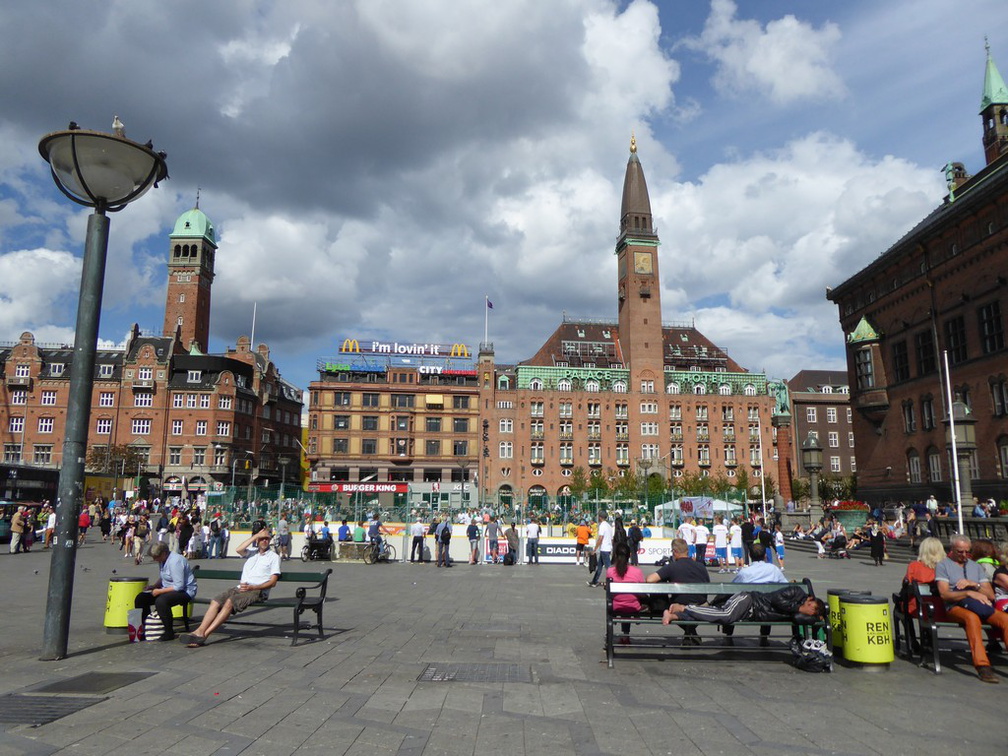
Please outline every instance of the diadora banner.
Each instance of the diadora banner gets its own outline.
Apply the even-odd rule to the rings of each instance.
[[[396,355],[406,355],[436,357],[447,357],[470,358],[471,354],[469,347],[462,343],[445,344],[427,343],[409,343],[374,341],[361,341],[351,338],[347,338],[342,341],[339,351],[343,353],[366,353]]]
[[[576,543],[574,539],[545,537],[539,540],[538,549],[540,563],[574,563],[576,559]],[[666,556],[671,557],[671,539],[644,539],[638,547],[638,561],[644,565],[653,565]],[[502,546],[501,554],[506,553],[506,541]],[[523,538],[521,547],[525,549],[525,543]],[[594,548],[594,540],[588,546]],[[526,559],[525,554],[519,555]]]
[[[384,483],[366,482],[360,483],[346,482],[344,483],[308,483],[308,491],[313,492],[366,493],[407,493],[409,489],[409,483]]]

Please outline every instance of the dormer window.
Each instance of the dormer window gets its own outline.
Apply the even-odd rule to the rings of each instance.
[[[202,371],[198,370],[189,370],[187,377],[187,382],[192,383],[197,383],[201,382],[202,378]]]
[[[99,367],[99,373],[100,377],[112,377],[114,370],[114,366],[110,364],[101,364]]]
[[[65,363],[53,363],[50,367],[50,374],[54,376],[59,376],[63,375],[65,367]]]

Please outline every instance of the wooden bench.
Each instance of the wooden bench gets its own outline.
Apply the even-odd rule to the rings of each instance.
[[[608,667],[612,668],[616,649],[615,637],[617,625],[624,623],[663,628],[661,612],[649,609],[647,599],[653,596],[664,597],[682,595],[704,595],[710,597],[747,592],[760,592],[769,593],[785,588],[788,584],[702,583],[616,583],[606,580],[606,627],[605,644]],[[809,618],[808,622],[797,623],[791,620],[761,621],[742,621],[734,623],[733,627],[746,626],[763,627],[786,626],[792,629],[792,633],[808,638],[822,631],[828,647],[832,652],[832,631],[827,617],[819,620]],[[644,637],[631,635],[627,641],[620,644],[620,648],[639,649],[687,648],[669,632]],[[615,614],[612,600],[619,594],[636,594],[645,606],[639,615]],[[709,622],[677,619],[666,628],[712,626]],[[806,578],[801,581],[802,586],[807,594],[815,596],[810,579]],[[736,648],[730,635],[726,635],[726,640],[714,647]]]
[[[941,674],[940,652],[941,630],[955,630],[965,638],[965,629],[962,625],[944,618],[944,603],[929,583],[914,582],[911,586],[913,594],[917,602],[917,608],[911,620],[916,623],[919,646],[919,666],[925,667],[927,663],[926,655],[930,652],[934,674]],[[910,637],[907,643],[912,658],[914,653]],[[946,636],[945,640],[952,640]]]
[[[267,600],[256,603],[237,616],[245,617],[280,608],[293,608],[293,633],[292,646],[297,644],[299,632],[302,627],[301,615],[306,611],[311,610],[316,614],[316,623],[319,639],[324,638],[323,623],[323,609],[326,599],[328,580],[333,571],[331,567],[323,572],[283,572]],[[215,569],[204,569],[199,566],[194,566],[193,571],[201,590],[205,581],[226,581],[235,586],[240,582],[241,570]],[[274,594],[282,584],[296,584],[295,597],[279,597]],[[227,624],[238,624],[272,626],[279,626],[281,623],[252,622],[241,619],[229,619]],[[199,595],[192,603],[208,605],[214,596],[222,591],[200,591],[210,595],[210,599]],[[305,629],[310,629],[312,623],[304,622]]]

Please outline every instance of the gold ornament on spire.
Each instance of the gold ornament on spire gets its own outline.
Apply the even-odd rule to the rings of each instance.
[[[632,132],[630,143],[630,150],[631,154],[635,154],[637,151],[637,145],[634,133]]]

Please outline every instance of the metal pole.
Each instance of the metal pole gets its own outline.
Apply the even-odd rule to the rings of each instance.
[[[946,378],[947,410],[949,421],[949,432],[952,450],[952,466],[954,486],[954,492],[956,499],[958,514],[958,525],[960,534],[964,533],[961,484],[955,428],[951,380],[947,350],[943,350],[943,358]]]
[[[68,400],[66,429],[58,488],[56,534],[54,539],[43,631],[42,660],[63,659],[67,654],[78,529],[78,515],[83,496],[84,468],[94,377],[94,371],[108,242],[109,220],[101,207],[88,217],[76,326],[74,351]]]

